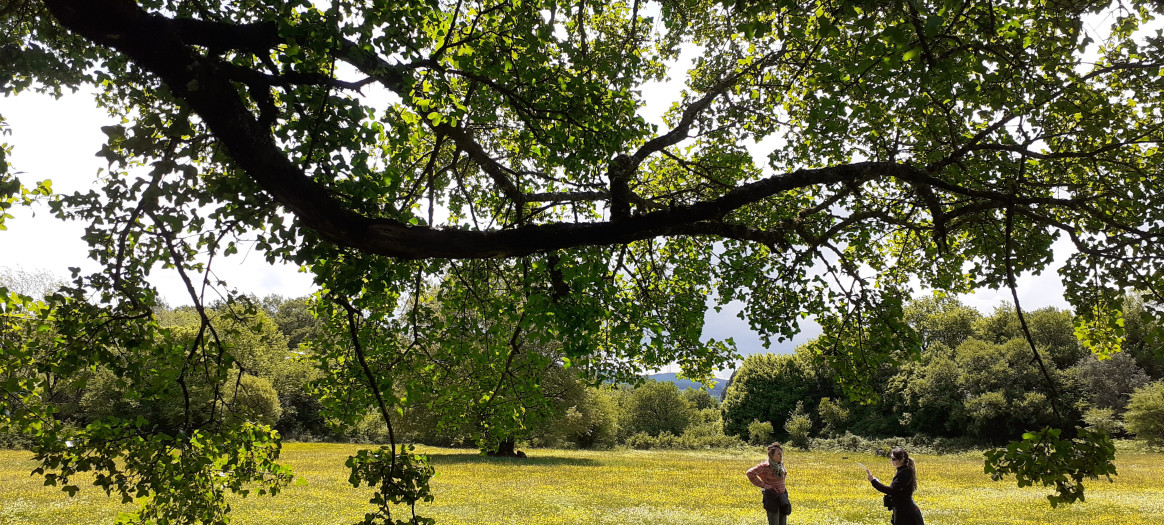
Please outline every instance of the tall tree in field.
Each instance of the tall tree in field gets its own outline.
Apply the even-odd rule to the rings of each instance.
[[[725,392],[725,397],[721,406],[726,434],[746,438],[748,434],[748,425],[754,421],[769,422],[775,431],[777,439],[784,439],[786,435],[783,430],[784,422],[800,400],[814,398],[814,394],[818,394],[817,381],[801,356],[766,354],[748,356],[737,370]]]
[[[97,366],[132,368],[116,349],[156,341],[148,273],[163,266],[180,270],[195,301],[212,285],[207,263],[248,243],[272,260],[310,266],[326,300],[351,322],[342,345],[364,362],[380,351],[360,323],[393,317],[431,279],[445,279],[465,259],[497,259],[524,277],[513,301],[563,342],[563,357],[594,376],[618,376],[676,361],[694,379],[735,358],[732,345],[701,338],[705,309],[740,300],[746,320],[765,339],[791,336],[802,316],[814,314],[826,331],[813,348],[857,398],[874,395],[861,379],[916,350],[918,342],[901,319],[903,301],[917,285],[956,294],[983,286],[1013,286],[1017,276],[1047,267],[1055,239],[1068,239],[1076,249],[1061,273],[1084,344],[1107,353],[1121,337],[1120,300],[1127,287],[1145,291],[1145,311],[1154,316],[1164,281],[1164,188],[1159,183],[1163,39],[1138,30],[1163,9],[1154,1],[942,0],[695,0],[590,2],[557,0],[290,1],[278,0],[5,0],[0,3],[0,90],[60,92],[86,86],[119,122],[104,128],[109,169],[96,193],[50,198],[58,216],[88,221],[87,241],[104,272],[84,276],[27,315],[62,326],[54,360],[37,364],[56,374]],[[265,428],[190,417],[182,428],[147,429],[122,421],[75,430],[72,448],[55,444],[66,430],[36,405],[34,377],[2,387],[26,399],[5,423],[39,431],[43,469],[65,483],[74,470],[97,470],[102,485],[127,496],[153,494],[148,512],[219,520],[223,490],[263,479],[278,446]],[[990,469],[1054,484],[1063,502],[1082,496],[1081,479],[1112,472],[1110,445],[1102,436],[1048,428],[991,457]],[[350,460],[354,482],[375,485],[379,507],[365,519],[391,521],[389,503],[428,499],[426,468],[392,444],[387,453],[365,452]],[[174,354],[225,381],[233,361],[204,314],[197,344]],[[651,86],[668,76],[684,90],[658,127],[639,116]],[[24,192],[13,168],[0,161],[0,209],[49,194],[47,184]],[[371,366],[355,366],[353,376],[391,417],[381,380]],[[113,462],[143,455],[170,459],[186,477],[180,487],[157,462]],[[5,347],[4,366],[24,366],[31,344]],[[666,64],[688,49],[696,56],[689,71],[671,71]],[[133,456],[107,443],[134,443]],[[1102,11],[1102,22],[1084,24],[1084,17]],[[202,483],[221,472],[230,483]]]

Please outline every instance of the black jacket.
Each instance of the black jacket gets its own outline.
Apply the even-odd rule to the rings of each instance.
[[[874,488],[888,496],[886,504],[894,510],[893,525],[924,525],[920,511],[912,499],[915,485],[915,472],[903,466],[898,468],[896,473],[890,485],[886,486],[875,479],[871,482]]]

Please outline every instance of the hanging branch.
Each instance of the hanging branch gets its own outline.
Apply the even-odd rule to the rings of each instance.
[[[386,425],[393,456],[391,469],[395,471],[396,441],[389,412],[375,375],[368,364],[363,347],[359,339],[359,310],[348,301],[332,294],[332,300],[345,309],[349,329],[349,333],[355,354],[375,399],[379,410]]]
[[[1005,218],[1005,250],[1004,259],[1006,268],[1008,288],[1011,292],[1015,308],[1025,339],[1033,353],[1033,360],[1037,363],[1044,378],[1052,394],[1051,408],[1058,420],[1062,421],[1062,417],[1058,409],[1059,395],[1054,383],[1035,344],[1020,303],[1017,288],[1013,260],[1013,221],[1014,209],[1013,204],[1006,207]]]
[[[154,222],[166,244],[172,262],[184,284],[199,317],[200,323],[199,330],[178,376],[177,381],[183,391],[186,427],[191,427],[190,417],[191,413],[190,400],[190,394],[185,379],[187,370],[199,347],[205,344],[205,335],[208,331],[218,349],[216,362],[221,365],[225,346],[222,342],[205,307],[201,296],[195,288],[192,280],[185,270],[185,261],[179,252],[175,243],[173,233],[165,228],[165,222],[151,208],[144,211]],[[208,424],[214,421],[217,407],[217,401],[221,395],[218,383],[214,378],[207,378],[212,380],[214,387]]]

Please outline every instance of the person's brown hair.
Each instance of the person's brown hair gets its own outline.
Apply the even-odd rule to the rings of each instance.
[[[782,461],[777,463],[774,465],[770,464],[772,460],[771,456],[773,451],[780,451],[782,454],[782,445],[778,442],[774,442],[767,446],[767,451],[769,467],[770,467],[775,475],[782,478],[787,475],[787,471]]]

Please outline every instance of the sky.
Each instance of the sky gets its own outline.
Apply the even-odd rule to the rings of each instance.
[[[91,94],[68,95],[57,100],[49,96],[25,92],[14,98],[0,98],[0,113],[6,120],[10,134],[0,139],[13,147],[9,161],[26,187],[45,179],[51,179],[54,193],[68,194],[94,188],[100,170],[108,165],[95,155],[106,139],[99,127],[117,123],[93,103]],[[18,206],[8,212],[15,217],[6,221],[7,231],[0,231],[0,267],[19,268],[27,272],[48,271],[63,279],[69,276],[69,267],[79,267],[87,273],[99,270],[98,265],[87,257],[88,246],[81,240],[85,224],[57,220],[44,205],[30,209]],[[313,293],[312,278],[293,266],[271,267],[261,255],[240,249],[241,253],[216,260],[214,270],[218,277],[260,297],[276,293],[286,297],[297,297]],[[158,270],[151,281],[170,305],[190,304],[185,286],[174,270]]]
[[[95,155],[105,140],[99,127],[115,123],[107,114],[95,107],[90,94],[71,94],[59,99],[27,92],[16,97],[0,98],[0,114],[7,120],[6,135],[0,136],[0,141],[13,146],[10,161],[25,186],[51,178],[54,192],[67,194],[92,188],[105,162]],[[99,270],[97,264],[87,258],[87,247],[81,239],[84,224],[60,222],[51,215],[45,205],[31,208],[17,207],[9,212],[15,217],[7,221],[8,231],[0,231],[0,266],[29,272],[47,271],[64,279],[69,275],[69,267],[78,266],[86,273]],[[289,265],[269,266],[260,254],[243,249],[239,254],[216,260],[214,267],[216,275],[244,291],[260,297],[276,294],[286,297],[304,296],[314,292],[311,276]],[[820,333],[819,327],[809,319],[801,327],[801,333],[789,341],[775,342],[766,349],[744,320],[737,318],[740,304],[729,304],[721,313],[708,312],[704,337],[720,339],[733,338],[742,356],[765,352],[789,353]],[[1048,306],[1066,308],[1056,264],[1039,275],[1025,275],[1018,279],[1019,297],[1024,309],[1031,310]],[[680,86],[673,83],[653,83],[645,86],[648,104],[641,113],[648,121],[661,122],[661,115],[678,96]],[[189,304],[184,285],[174,270],[158,270],[152,274],[152,281],[169,305]],[[984,313],[1012,300],[1009,290],[982,290],[960,298],[964,303]],[[678,69],[689,67],[693,54],[689,52],[680,58]],[[1057,252],[1061,262],[1068,252],[1064,244]],[[728,369],[721,376],[731,375]]]

